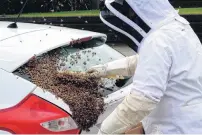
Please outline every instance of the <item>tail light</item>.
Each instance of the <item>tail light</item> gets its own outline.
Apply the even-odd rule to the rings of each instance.
[[[63,131],[72,130],[78,128],[75,122],[74,121],[71,117],[64,117],[66,118],[62,118],[46,122],[42,123],[41,122],[41,126],[45,128],[50,131],[55,132],[59,132]]]
[[[76,128],[78,127],[77,126],[69,114],[51,103],[35,95],[31,94],[24,100],[16,106],[8,109],[0,110],[0,128],[4,128],[12,131],[17,134],[80,134],[80,130]]]

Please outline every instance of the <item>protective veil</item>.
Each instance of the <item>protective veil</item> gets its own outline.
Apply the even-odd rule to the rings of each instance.
[[[138,51],[139,57],[137,67],[135,73],[132,90],[130,94],[125,99],[103,123],[100,130],[100,133],[113,134],[111,133],[117,134],[122,133],[142,120],[144,128],[146,134],[168,134],[184,133],[189,134],[198,133],[202,133],[201,125],[202,125],[202,69],[202,50],[200,41],[186,20],[180,16],[167,0],[106,0],[105,2],[108,12],[101,12],[101,18],[104,23],[115,30],[130,38],[131,41],[138,46]],[[131,8],[134,13],[132,18],[121,9],[124,4]],[[113,19],[108,16],[110,14],[114,16],[127,27],[121,27],[119,23],[113,23]]]

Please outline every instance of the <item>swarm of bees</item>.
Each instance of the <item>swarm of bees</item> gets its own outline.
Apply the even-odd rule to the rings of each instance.
[[[81,130],[89,131],[89,128],[93,126],[97,122],[98,118],[104,111],[104,104],[103,95],[99,92],[100,78],[95,77],[95,76],[78,72],[70,72],[66,71],[62,72],[58,72],[58,67],[57,63],[59,59],[60,55],[60,51],[56,49],[43,55],[39,57],[36,57],[32,59],[25,65],[18,69],[18,73],[22,75],[27,75],[31,82],[32,82],[45,90],[55,94],[57,98],[61,98],[66,103],[69,105],[72,112],[72,117],[75,121]]]

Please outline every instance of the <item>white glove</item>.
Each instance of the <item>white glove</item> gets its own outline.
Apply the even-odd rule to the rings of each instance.
[[[98,65],[94,66],[87,70],[87,73],[92,74],[94,74],[99,77],[106,77],[107,75],[106,70],[107,72],[107,65]]]
[[[128,95],[125,99],[103,122],[101,126],[100,130],[98,134],[121,134],[125,133],[125,132],[138,124],[153,110],[156,106],[157,102],[153,101],[142,94],[134,91]]]
[[[135,56],[126,57],[122,59],[117,60],[107,63],[103,65],[98,65],[91,68],[86,72],[90,73],[94,73],[101,77],[112,76],[133,76],[135,72],[137,65],[137,63],[139,55],[133,55]]]

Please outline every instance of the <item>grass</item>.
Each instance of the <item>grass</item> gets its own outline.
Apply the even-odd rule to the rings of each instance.
[[[179,9],[179,13],[182,15],[191,15],[202,14],[202,7],[198,8],[181,8]]]
[[[98,10],[85,10],[81,11],[70,11],[56,12],[40,13],[25,13],[20,16],[22,17],[66,17],[83,16],[98,16],[100,11]],[[202,14],[202,7],[198,8],[179,8],[179,13],[182,15],[187,15]],[[16,15],[7,15],[10,17],[16,17]]]
[[[67,17],[82,16],[98,16],[99,14],[99,10],[85,10],[81,11],[70,11],[56,12],[40,13],[25,13],[20,16],[22,17]],[[16,17],[16,15],[7,15],[10,17]]]

